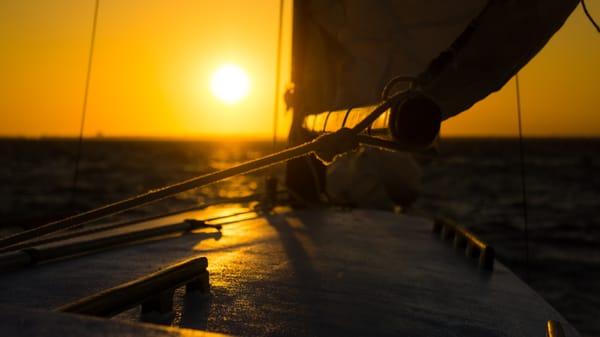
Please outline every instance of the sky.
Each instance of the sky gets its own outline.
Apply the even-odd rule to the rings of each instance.
[[[271,137],[272,127],[279,0],[229,0],[213,1],[101,0],[100,4],[85,129],[85,136],[128,137]],[[94,0],[13,0],[0,3],[0,136],[76,136],[79,131],[94,4]],[[548,44],[520,73],[524,134],[528,136],[600,136],[599,95],[600,61],[600,37],[578,7],[563,27]],[[443,125],[442,134],[446,136],[515,136],[517,131],[515,85],[512,79],[504,88]],[[249,81],[248,97],[235,104],[226,104],[210,92],[211,76],[222,64],[234,64],[246,71]],[[291,0],[286,0],[281,88],[289,82]],[[279,135],[283,137],[287,132],[290,117],[280,105]],[[600,20],[600,1],[589,1],[588,8]]]

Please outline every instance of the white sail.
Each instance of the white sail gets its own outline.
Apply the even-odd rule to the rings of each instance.
[[[565,20],[577,4],[578,0],[508,0],[504,1],[464,0],[457,1],[437,0],[298,0],[295,10],[294,43],[294,81],[296,85],[295,109],[302,115],[378,103],[383,86],[391,79],[398,75],[420,77],[425,93],[434,98],[441,107],[444,119],[457,114],[499,88],[538,52]]]

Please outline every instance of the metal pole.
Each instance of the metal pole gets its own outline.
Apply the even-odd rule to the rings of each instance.
[[[281,54],[282,36],[283,22],[284,4],[284,0],[280,0],[279,11],[278,35],[277,40],[276,63],[276,69],[274,89],[274,95],[273,118],[273,149],[275,152],[276,146],[277,136],[278,118],[279,96],[280,83],[281,71]]]

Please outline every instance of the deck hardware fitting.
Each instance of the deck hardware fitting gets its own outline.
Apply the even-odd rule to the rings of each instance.
[[[449,226],[443,226],[441,230],[441,239],[444,240],[448,240],[454,237],[455,233],[454,228],[453,228]]]
[[[174,289],[170,289],[161,292],[145,301],[146,302],[141,303],[141,314],[147,314],[153,312],[157,312],[161,314],[172,312],[173,308],[173,303]]]
[[[465,237],[460,235],[455,235],[454,238],[453,245],[456,250],[465,249],[466,249],[467,243],[467,241]]]
[[[546,337],[565,337],[564,332],[560,323],[560,322],[552,320],[548,320],[546,326]]]
[[[433,234],[438,234],[442,240],[448,241],[452,240],[454,248],[458,251],[463,251],[466,256],[473,259],[478,258],[479,268],[486,270],[493,270],[495,258],[495,250],[490,246],[483,242],[472,233],[462,226],[458,225],[451,221],[439,218],[434,220],[433,229]]]
[[[186,292],[188,293],[193,292],[197,292],[203,294],[209,294],[210,292],[209,272],[207,270],[205,274],[200,275],[197,279],[190,282],[186,284]]]
[[[174,290],[185,285],[187,292],[191,290],[205,292],[209,292],[209,275],[207,270],[208,260],[204,257],[197,257],[173,264],[161,270],[134,280],[80,299],[56,308],[55,311],[66,312],[101,317],[110,317],[141,304],[143,314],[154,311],[161,313],[171,312],[172,308]]]
[[[222,230],[222,225],[217,224],[213,225],[214,224],[208,224],[204,221],[203,220],[191,219],[185,219],[184,222],[185,223],[190,225],[190,231],[197,229],[204,228],[213,228],[218,230]]]

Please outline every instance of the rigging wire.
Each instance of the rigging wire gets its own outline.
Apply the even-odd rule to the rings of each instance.
[[[96,0],[95,3],[92,27],[91,38],[89,49],[87,68],[83,99],[80,124],[79,135],[75,159],[75,164],[73,176],[70,203],[72,206],[76,194],[79,172],[79,167],[81,156],[83,139],[83,135],[88,102],[90,82],[95,42],[97,22],[99,5],[100,0]]]
[[[583,8],[584,13],[590,22],[595,28],[597,31],[598,32],[600,33],[600,27],[594,19],[590,13],[588,9],[584,0],[581,0],[582,10]]]
[[[527,197],[526,178],[525,155],[522,122],[522,114],[520,92],[519,77],[518,72],[515,77],[517,116],[518,120],[519,145],[520,159],[521,186],[522,198],[522,208],[524,224],[525,257],[525,266],[526,270],[525,277],[526,281],[529,282],[529,244],[528,221],[528,206]]]

